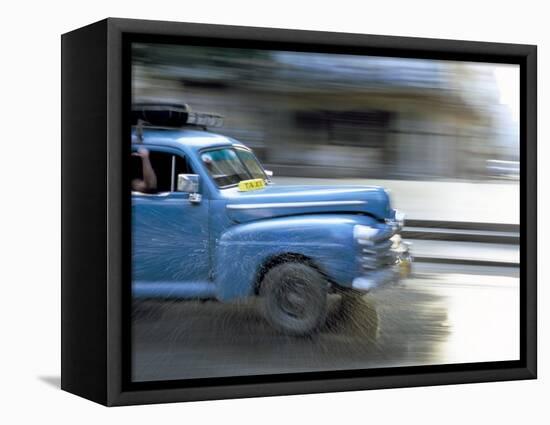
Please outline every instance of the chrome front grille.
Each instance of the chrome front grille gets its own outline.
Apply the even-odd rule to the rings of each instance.
[[[392,223],[388,223],[384,226],[371,226],[359,224],[355,225],[353,229],[353,234],[357,248],[357,262],[362,276],[373,276],[391,268],[394,272],[398,268],[390,266],[400,265],[399,269],[407,270],[407,275],[410,274],[410,265],[412,258],[409,249],[410,244],[403,241],[399,233],[402,226],[402,218],[397,226]]]
[[[361,245],[359,257],[360,265],[364,271],[370,271],[386,267],[395,264],[396,258],[391,249],[393,243],[389,238],[377,241],[373,241],[369,246]]]

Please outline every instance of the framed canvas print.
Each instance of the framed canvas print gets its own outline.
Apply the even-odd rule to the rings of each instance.
[[[536,46],[118,19],[111,18],[62,35],[62,389],[106,405],[118,405],[536,378]]]

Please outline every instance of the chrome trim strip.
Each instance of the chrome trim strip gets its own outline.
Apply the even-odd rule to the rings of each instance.
[[[302,207],[325,206],[333,206],[356,205],[363,205],[367,203],[367,201],[312,201],[310,202],[298,202],[276,203],[250,204],[229,204],[225,207],[228,209],[240,210],[245,209],[254,209],[277,208],[295,208]]]
[[[175,190],[175,155],[172,155],[171,168],[171,192],[174,192]]]

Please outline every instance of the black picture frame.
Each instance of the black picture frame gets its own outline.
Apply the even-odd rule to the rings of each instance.
[[[279,395],[527,379],[537,377],[537,206],[536,200],[537,102],[537,48],[532,45],[509,44],[261,28],[109,18],[62,35],[62,389],[105,405],[120,405]],[[514,361],[321,372],[133,383],[129,381],[130,354],[128,341],[130,266],[129,254],[130,244],[128,180],[124,159],[130,142],[128,119],[130,99],[129,83],[130,55],[128,46],[131,41],[154,41],[262,48],[366,54],[372,55],[520,64],[520,301],[520,360]]]

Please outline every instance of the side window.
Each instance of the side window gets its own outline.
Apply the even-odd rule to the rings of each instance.
[[[190,174],[192,171],[188,164],[186,159],[180,156],[165,152],[149,151],[149,160],[156,179],[156,188],[146,192],[153,193],[172,192],[176,190],[177,178],[177,174]],[[143,172],[143,160],[138,156],[132,156],[131,173],[132,181],[139,181],[144,179]]]
[[[173,155],[168,153],[151,151],[149,155],[151,165],[155,173],[157,180],[157,185],[156,192],[172,192],[172,180],[171,176],[172,168],[172,161]]]

